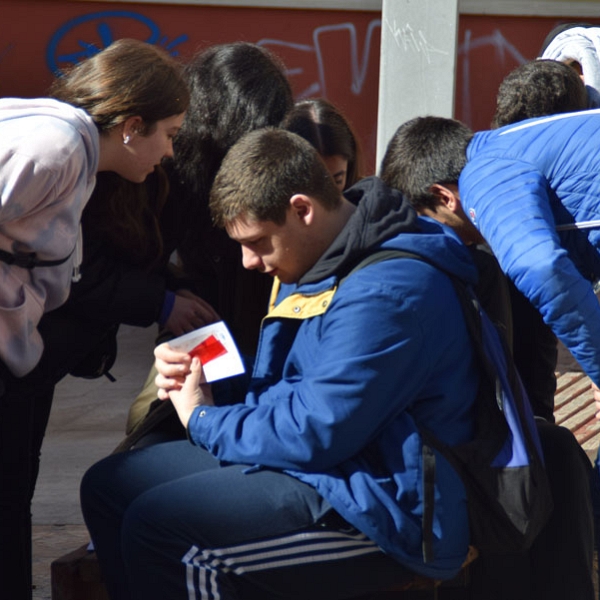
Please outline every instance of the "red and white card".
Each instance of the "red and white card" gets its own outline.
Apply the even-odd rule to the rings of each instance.
[[[196,356],[200,359],[206,379],[208,383],[243,373],[245,369],[237,347],[227,327],[223,321],[219,321],[183,335],[168,342],[172,348],[188,352],[192,356]]]

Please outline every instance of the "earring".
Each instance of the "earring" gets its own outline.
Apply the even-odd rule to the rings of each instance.
[[[128,135],[127,135],[123,138],[123,142],[126,146],[128,144],[130,140],[130,136]]]

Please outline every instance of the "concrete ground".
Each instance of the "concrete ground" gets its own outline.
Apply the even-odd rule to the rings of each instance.
[[[123,438],[128,409],[144,382],[153,359],[155,327],[144,329],[123,326],[119,334],[119,352],[117,360],[111,371],[117,382],[111,382],[107,379],[88,380],[69,377],[62,381],[58,386],[42,451],[41,468],[33,503],[33,563],[34,600],[51,600],[50,565],[53,560],[83,545],[89,539],[82,517],[79,504],[79,482],[86,469],[99,459],[110,453]]]

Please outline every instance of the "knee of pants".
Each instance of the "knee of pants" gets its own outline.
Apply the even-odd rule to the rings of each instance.
[[[125,564],[131,565],[146,561],[150,564],[156,563],[157,557],[163,563],[169,562],[179,564],[185,553],[194,545],[187,534],[185,523],[180,523],[173,513],[173,507],[165,506],[163,502],[155,502],[152,492],[143,494],[131,503],[123,516],[121,527],[121,550]],[[200,539],[199,545],[203,544]]]
[[[114,491],[115,469],[111,465],[111,461],[105,459],[93,465],[87,470],[82,479],[80,485],[80,502],[83,515],[86,522],[95,515],[106,515],[109,511],[113,511],[117,508],[119,495]]]

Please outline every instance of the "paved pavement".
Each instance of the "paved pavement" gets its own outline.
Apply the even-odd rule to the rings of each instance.
[[[123,438],[128,408],[143,384],[153,360],[152,353],[156,331],[154,327],[144,329],[123,326],[119,334],[119,352],[117,360],[111,372],[117,379],[114,383],[105,378],[90,380],[68,377],[58,385],[50,420],[42,451],[41,468],[33,503],[34,600],[51,600],[50,562],[79,547],[89,540],[79,506],[79,483],[82,475],[90,465],[110,453]]]

